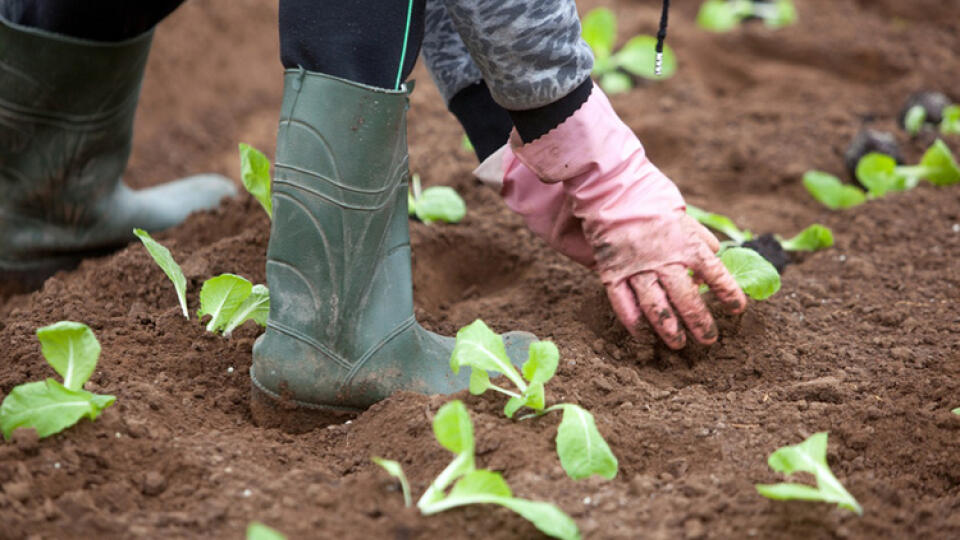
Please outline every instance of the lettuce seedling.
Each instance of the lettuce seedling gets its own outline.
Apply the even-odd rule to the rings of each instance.
[[[912,94],[908,97],[899,114],[899,122],[911,136],[915,136],[926,127],[938,128],[942,135],[960,134],[960,105],[952,103],[950,99],[942,93],[933,91],[920,91]]]
[[[813,224],[808,227],[790,239],[778,239],[783,249],[787,251],[816,251],[827,248],[832,247],[834,243],[832,231],[828,228],[819,224]]]
[[[286,536],[279,532],[259,522],[254,521],[249,524],[246,530],[246,540],[286,540]]]
[[[913,105],[906,111],[904,119],[904,127],[909,134],[913,136],[918,135],[926,122],[927,117],[926,110],[922,105]]]
[[[675,54],[671,48],[664,45],[660,74],[656,73],[656,38],[652,36],[640,35],[633,37],[617,52],[613,52],[617,34],[617,23],[616,16],[609,8],[596,8],[586,14],[582,22],[582,37],[594,52],[594,61],[593,74],[599,81],[600,86],[608,93],[613,94],[629,91],[633,86],[632,76],[648,79],[668,78],[675,74],[677,67]]]
[[[84,417],[95,420],[103,410],[115,402],[115,396],[94,394],[82,389],[95,369],[101,348],[91,329],[82,323],[63,321],[38,329],[37,336],[41,344],[41,353],[47,362],[63,379],[63,384],[51,378],[41,381],[22,384],[13,388],[0,405],[0,425],[4,438],[8,440],[15,429],[21,427],[33,427],[41,438],[55,434],[75,424]]]
[[[954,414],[960,415],[960,408],[955,408],[957,409],[953,409],[952,412]]]
[[[241,163],[241,176],[243,185],[247,190],[261,205],[272,220],[271,184],[270,167],[270,161],[263,153],[248,144],[240,143],[239,148]]]
[[[410,189],[408,193],[408,214],[414,216],[427,225],[436,221],[442,221],[450,223],[456,223],[463,219],[466,213],[466,206],[463,200],[451,186],[434,186],[421,190],[421,183],[419,175],[413,174]]]
[[[856,174],[858,179],[868,190],[871,196],[880,197],[891,191],[901,191],[911,189],[917,185],[921,179],[925,179],[938,186],[950,185],[960,182],[960,168],[950,150],[942,140],[937,139],[924,154],[919,164],[912,166],[898,166],[893,158],[884,154],[872,153],[863,157],[857,165]]]
[[[446,449],[454,454],[454,459],[433,481],[416,504],[422,515],[431,515],[454,508],[474,504],[497,504],[518,513],[546,535],[564,540],[580,540],[580,532],[574,520],[552,503],[515,498],[503,477],[497,472],[475,468],[475,447],[472,422],[465,406],[461,401],[456,400],[443,405],[434,417],[433,430],[437,441]],[[375,462],[400,481],[407,506],[411,506],[408,483],[400,465],[395,461],[373,458]]]
[[[186,297],[186,279],[181,268],[173,258],[168,249],[154,240],[147,232],[142,229],[137,228],[133,230],[133,234],[139,238],[150,255],[167,276],[173,284],[184,316],[185,318],[189,319],[189,315]]]
[[[595,474],[611,480],[616,476],[618,468],[617,459],[597,429],[593,416],[578,405],[562,403],[546,407],[545,385],[555,374],[559,361],[559,353],[553,342],[541,341],[531,343],[527,359],[519,373],[509,359],[502,338],[488,327],[483,321],[479,319],[458,331],[450,362],[451,370],[457,374],[462,367],[471,366],[469,391],[474,395],[482,394],[488,389],[510,396],[503,413],[510,419],[521,407],[529,407],[535,414],[524,416],[521,420],[542,415],[554,411],[562,411],[563,415],[556,439],[556,450],[562,466],[570,478],[581,479]],[[517,391],[509,390],[491,383],[489,372],[502,374],[516,387]]]
[[[753,233],[748,230],[740,230],[730,218],[722,215],[706,211],[692,205],[687,204],[686,213],[705,226],[722,233],[737,245],[742,244],[754,238]]]
[[[743,21],[750,18],[762,20],[769,28],[780,28],[794,23],[797,18],[796,8],[791,0],[778,0],[774,2],[760,2],[752,0],[708,0],[702,4],[697,17],[697,25],[706,30],[716,32],[727,32],[736,28]]]
[[[463,134],[461,141],[461,147],[465,150],[474,153],[475,149],[472,143],[467,134]]]
[[[215,333],[222,329],[225,337],[229,337],[234,329],[251,319],[265,327],[269,309],[269,290],[263,285],[254,285],[243,277],[232,274],[223,274],[204,282],[200,294],[200,308],[196,314],[201,319],[207,315],[211,317],[206,326],[207,331]]]
[[[747,296],[755,300],[764,300],[778,292],[781,286],[780,276],[775,267],[768,261],[753,249],[738,247],[733,247],[720,252],[721,261]]]
[[[960,135],[960,105],[954,104],[943,109],[942,114],[943,117],[939,126],[940,133],[944,135]]]
[[[805,472],[814,475],[817,484],[816,488],[807,485],[794,483],[760,484],[755,485],[758,492],[765,497],[778,500],[805,500],[835,503],[840,507],[862,515],[862,508],[854,498],[832,473],[826,460],[828,436],[827,432],[818,432],[797,445],[782,447],[771,454],[768,459],[768,464],[773,470],[788,475],[798,472]]]
[[[803,175],[803,185],[814,198],[832,210],[844,209],[859,205],[866,201],[866,194],[860,189],[855,186],[843,183],[836,176],[821,171],[811,170]]]

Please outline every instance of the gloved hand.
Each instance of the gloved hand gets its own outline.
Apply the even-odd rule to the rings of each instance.
[[[698,283],[707,283],[729,312],[740,313],[746,306],[746,297],[715,254],[720,245],[714,235],[685,213],[685,204],[675,185],[647,159],[642,146],[632,131],[619,119],[603,92],[595,85],[590,97],[579,110],[552,131],[526,145],[514,130],[503,158],[504,174],[503,194],[509,206],[523,215],[533,230],[561,252],[584,264],[590,265],[575,226],[580,220],[586,243],[592,248],[595,267],[607,290],[609,300],[622,323],[636,336],[643,315],[670,348],[679,349],[687,343],[682,323],[699,343],[710,344],[717,340],[717,327],[698,290]],[[549,184],[538,189],[531,179],[536,178]]]

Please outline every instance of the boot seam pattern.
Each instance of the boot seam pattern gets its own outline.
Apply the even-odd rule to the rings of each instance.
[[[268,320],[267,328],[275,330],[299,341],[313,348],[336,363],[342,368],[349,371],[353,366],[351,362],[345,359],[318,341],[280,322],[272,320]]]
[[[412,315],[402,322],[393,330],[382,338],[356,361],[351,367],[349,371],[343,380],[344,385],[349,385],[363,367],[375,354],[381,350],[394,339],[417,323],[414,315]]]
[[[315,410],[334,410],[355,413],[361,413],[362,409],[334,405],[318,404],[306,402],[295,399],[290,399],[289,401],[300,407]],[[267,388],[261,383],[257,379],[255,375],[253,366],[252,365],[249,372],[251,381],[258,390],[277,401],[284,401],[281,395]]]

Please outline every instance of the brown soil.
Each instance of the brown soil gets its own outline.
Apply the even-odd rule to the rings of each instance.
[[[800,25],[773,33],[754,23],[724,36],[700,32],[693,23],[698,1],[675,4],[668,39],[680,57],[678,76],[615,98],[613,103],[692,203],[728,214],[747,228],[791,234],[816,220],[833,227],[838,245],[787,268],[781,293],[740,317],[721,320],[721,343],[672,353],[650,336],[637,342],[619,328],[593,275],[544,248],[491,193],[471,180],[472,156],[458,148],[460,131],[421,69],[411,115],[412,166],[429,183],[452,183],[466,196],[468,219],[456,226],[412,225],[419,318],[431,329],[449,333],[479,316],[499,330],[524,329],[557,341],[563,359],[550,396],[590,408],[620,461],[620,474],[612,482],[567,480],[551,450],[557,419],[513,423],[500,416],[500,399],[464,397],[476,423],[481,465],[501,471],[519,496],[552,501],[572,515],[588,538],[800,538],[957,537],[960,533],[960,418],[948,412],[960,404],[960,233],[960,188],[923,187],[840,213],[826,212],[803,191],[799,178],[808,167],[842,172],[842,152],[863,121],[891,130],[903,97],[920,87],[944,91],[956,101],[960,23],[956,1],[800,1]],[[250,350],[259,329],[245,326],[228,341],[179,316],[172,287],[138,245],[50,279],[41,291],[0,304],[0,392],[49,375],[34,335],[35,328],[66,318],[91,324],[104,347],[90,389],[119,396],[104,416],[43,441],[0,445],[0,538],[239,537],[249,520],[261,520],[295,538],[532,538],[537,531],[506,510],[473,507],[424,518],[403,506],[397,487],[368,460],[377,455],[402,461],[418,495],[449,458],[431,436],[430,416],[447,398],[404,394],[394,396],[348,424],[294,436],[253,426],[248,409]],[[240,139],[272,152],[281,83],[276,47],[274,2],[193,0],[160,27],[148,74],[129,179],[137,187],[203,169],[238,175],[235,145]],[[268,221],[257,204],[244,197],[158,236],[185,266],[192,308],[202,279],[230,270],[262,283]],[[778,480],[764,462],[771,451],[821,430],[830,431],[830,466],[866,509],[862,519],[824,504],[772,502],[757,495],[752,484]],[[654,31],[660,2],[619,2],[622,35]],[[909,161],[917,159],[926,141],[910,142],[900,134]],[[960,137],[946,142],[960,151]]]

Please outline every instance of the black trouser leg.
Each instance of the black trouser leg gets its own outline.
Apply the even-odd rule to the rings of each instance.
[[[183,0],[0,0],[0,16],[13,23],[36,28],[63,35],[94,41],[121,41],[138,36],[151,29],[184,2]]]
[[[409,75],[415,65],[423,37],[424,25],[425,0],[352,0],[330,1],[308,0],[280,0],[279,21],[281,60],[285,68],[301,68],[381,88],[396,89]]]

